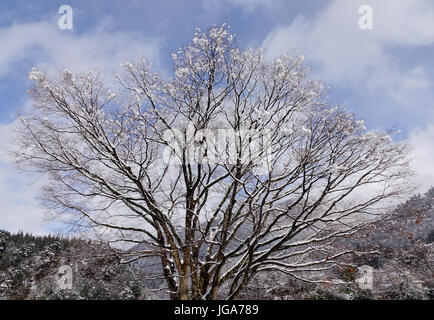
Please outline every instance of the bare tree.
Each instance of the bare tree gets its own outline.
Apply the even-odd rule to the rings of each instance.
[[[203,32],[198,29],[192,42],[173,55],[174,64],[173,75],[168,78],[152,71],[143,59],[135,64],[124,63],[125,73],[115,76],[114,84],[107,85],[99,73],[74,74],[66,69],[57,79],[51,79],[34,68],[28,75],[35,83],[31,90],[35,111],[23,121],[16,158],[22,168],[35,170],[48,174],[50,179],[44,191],[43,203],[53,212],[65,215],[81,226],[88,225],[114,242],[141,243],[140,252],[130,252],[129,260],[153,256],[159,257],[171,299],[234,299],[256,273],[277,270],[305,280],[307,272],[324,270],[335,265],[339,257],[350,252],[328,253],[335,239],[355,233],[370,214],[379,212],[387,200],[402,193],[409,173],[405,145],[394,143],[387,133],[365,131],[364,125],[345,110],[327,105],[322,84],[309,78],[308,70],[302,67],[302,58],[282,57],[271,62],[265,60],[261,51],[241,51],[225,25]]]

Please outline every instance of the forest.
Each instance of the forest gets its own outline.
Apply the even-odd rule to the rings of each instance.
[[[254,278],[241,294],[240,299],[331,299],[335,300],[372,299],[434,299],[434,266],[433,261],[434,225],[434,187],[426,193],[414,196],[394,210],[387,219],[375,223],[356,235],[340,240],[335,246],[356,249],[360,252],[378,252],[352,256],[341,261],[340,266],[317,275],[309,281],[302,281],[288,275],[272,272]],[[165,299],[169,297],[164,288],[164,283],[159,265],[150,263],[145,259],[127,264],[121,264],[121,252],[117,252],[105,244],[88,240],[51,235],[37,236],[20,232],[15,234],[2,230],[0,234],[0,298],[5,299],[73,299],[81,300],[140,299]],[[73,288],[68,290],[59,288],[56,276],[61,265],[71,265],[73,272]],[[357,282],[358,266],[367,265],[373,268],[373,289],[362,289]]]

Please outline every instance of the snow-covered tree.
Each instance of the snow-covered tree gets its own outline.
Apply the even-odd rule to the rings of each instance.
[[[88,226],[114,243],[140,243],[138,252],[129,251],[124,261],[156,256],[161,260],[162,272],[172,299],[235,299],[242,288],[258,273],[275,270],[304,279],[308,272],[330,268],[349,250],[328,254],[335,239],[355,233],[371,213],[379,213],[387,200],[402,193],[409,173],[405,145],[397,143],[386,133],[367,131],[363,124],[342,108],[328,105],[322,83],[311,79],[301,57],[296,58],[286,55],[269,62],[260,51],[240,49],[227,26],[212,27],[205,32],[198,30],[191,42],[173,56],[174,67],[172,76],[164,76],[154,71],[144,59],[134,64],[124,63],[124,74],[116,75],[114,84],[106,82],[100,73],[75,74],[67,69],[54,80],[35,68],[28,75],[35,83],[30,91],[35,111],[23,119],[16,159],[22,168],[39,171],[49,176],[43,203],[57,216],[65,216],[80,227]]]

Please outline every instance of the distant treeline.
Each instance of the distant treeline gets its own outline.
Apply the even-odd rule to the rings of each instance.
[[[57,243],[66,248],[72,244],[83,240],[77,238],[60,235],[55,235],[49,234],[40,236],[29,233],[24,233],[22,230],[16,233],[12,233],[8,231],[0,229],[0,254],[5,250],[8,244],[12,244],[16,247],[19,247],[27,245],[31,245],[35,251],[39,251],[48,246]]]

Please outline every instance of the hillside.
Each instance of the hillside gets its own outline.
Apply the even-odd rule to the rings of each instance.
[[[434,299],[434,257],[433,253],[434,233],[434,187],[425,194],[414,196],[395,210],[387,219],[373,223],[362,232],[352,237],[336,242],[335,246],[344,247],[360,252],[377,251],[377,254],[354,255],[342,260],[340,268],[334,268],[321,275],[324,279],[341,281],[340,285],[305,283],[283,274],[270,273],[256,277],[243,292],[240,298],[249,299]],[[164,284],[161,275],[160,263],[157,258],[139,260],[129,265],[121,264],[118,254],[108,246],[102,243],[52,236],[40,237],[22,233],[14,234],[0,230],[0,299],[165,299],[169,297],[161,288]],[[373,267],[374,281],[374,290],[361,290],[355,282],[358,275],[356,266],[367,265]],[[57,282],[57,273],[62,265],[72,266],[73,276],[73,286],[71,290],[60,289]],[[136,249],[144,246],[139,244]]]
[[[126,265],[119,264],[119,260],[107,246],[99,243],[92,243],[78,239],[67,239],[54,236],[39,237],[21,233],[11,234],[5,231],[0,231],[0,296],[4,299],[148,299],[153,297],[144,290],[146,286],[143,272],[139,269]],[[72,290],[61,290],[57,283],[57,274],[61,265],[68,265],[72,267],[73,275],[73,283]]]
[[[359,252],[378,252],[374,254],[363,254],[349,256],[341,261],[342,265],[321,274],[319,278],[332,282],[338,280],[344,283],[339,285],[307,283],[299,281],[289,276],[274,273],[257,277],[246,289],[243,297],[264,298],[272,299],[276,297],[286,299],[434,299],[434,187],[423,195],[415,195],[395,209],[387,218],[371,224],[366,229],[351,237],[335,242],[334,247],[346,248]],[[363,265],[373,267],[373,290],[361,290],[355,281],[360,275],[357,268]]]

